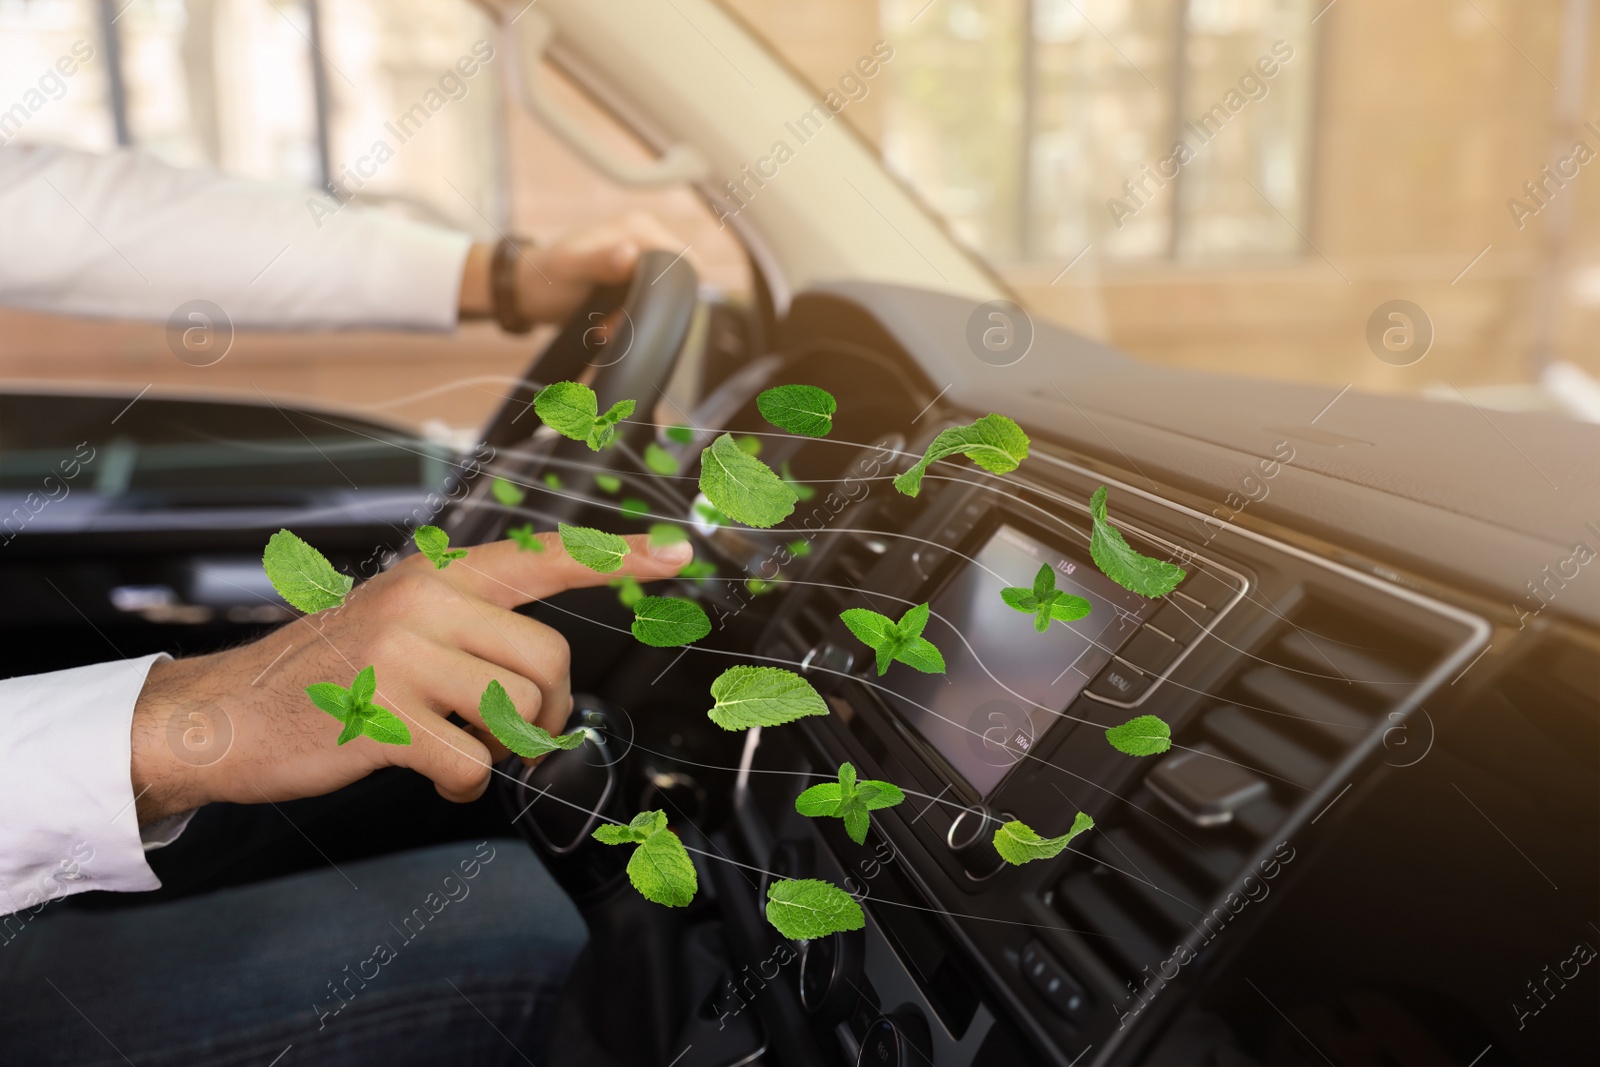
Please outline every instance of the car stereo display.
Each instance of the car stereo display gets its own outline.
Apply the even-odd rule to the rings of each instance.
[[[940,648],[948,668],[944,675],[923,674],[897,663],[880,682],[889,692],[888,703],[981,794],[989,793],[1134,632],[1153,602],[1117,586],[1086,560],[1065,555],[1009,526],[1002,526],[931,601],[931,616],[923,635]],[[1055,569],[1056,588],[1090,601],[1091,613],[1073,622],[1052,621],[1046,633],[1037,632],[1033,615],[1010,608],[1001,598],[1002,587],[1030,587],[1042,563]]]

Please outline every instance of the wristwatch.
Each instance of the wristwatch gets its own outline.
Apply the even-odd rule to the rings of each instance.
[[[536,324],[523,314],[519,306],[517,282],[517,260],[522,257],[524,249],[534,249],[535,243],[531,238],[503,236],[496,246],[491,260],[490,283],[494,318],[501,328],[510,334],[528,334]]]

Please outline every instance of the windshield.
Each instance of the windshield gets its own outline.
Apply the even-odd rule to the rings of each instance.
[[[1600,139],[1583,104],[1596,98],[1580,5],[1451,2],[1413,5],[1326,0],[886,0],[876,5],[770,5],[733,0],[728,5],[822,93],[833,89],[851,99],[844,115],[956,236],[993,265],[1031,313],[1159,364],[1326,384],[1331,398],[1342,388],[1417,394],[1484,407],[1600,419],[1592,332],[1600,307],[1600,239],[1584,188]],[[872,77],[839,76],[877,40],[893,51]]]

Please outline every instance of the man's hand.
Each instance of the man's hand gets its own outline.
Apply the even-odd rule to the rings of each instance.
[[[620,283],[631,277],[641,252],[662,248],[677,253],[685,247],[651,215],[637,212],[600,224],[572,232],[549,246],[525,249],[515,263],[519,311],[537,323],[559,323],[566,320],[595,286]],[[462,283],[459,312],[463,318],[486,317],[494,312],[489,278],[492,244],[474,244],[469,252]]]
[[[387,765],[409,766],[433,780],[440,795],[455,801],[475,800],[487,788],[492,760],[507,755],[482,722],[477,703],[491,678],[501,681],[524,718],[558,734],[571,711],[568,645],[560,633],[511,609],[570,588],[599,585],[624,573],[647,581],[675,575],[693,553],[685,542],[653,549],[644,535],[628,537],[631,551],[615,575],[598,574],[568,557],[555,534],[542,534],[545,552],[527,552],[507,540],[477,547],[442,571],[418,554],[355,588],[344,604],[298,620],[250,645],[217,654],[154,664],[135,707],[132,732],[132,782],[141,824],[214,801],[257,803],[325,794]],[[373,701],[400,716],[413,736],[410,746],[386,745],[362,735],[339,747],[340,723],[312,703],[304,689],[317,681],[346,685],[368,664],[376,666],[377,693]],[[209,723],[218,740],[231,735],[225,753],[198,761],[172,742],[190,722]],[[468,722],[465,730],[445,720],[452,711]]]

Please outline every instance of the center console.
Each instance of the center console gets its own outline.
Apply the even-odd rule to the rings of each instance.
[[[843,510],[793,516],[812,548],[753,652],[765,662],[801,665],[834,714],[749,735],[740,769],[734,818],[719,847],[765,875],[827,877],[863,901],[867,929],[795,947],[796,965],[769,980],[785,998],[767,1028],[813,1045],[826,1063],[1104,1063],[1137,1055],[1268,911],[1267,893],[1293,881],[1318,837],[1379,767],[1418,758],[1427,740],[1425,699],[1483,647],[1484,621],[1397,583],[1091,471],[1038,445],[1022,470],[1001,480],[962,463],[935,466],[916,500],[897,494],[883,478]],[[1180,562],[1190,573],[1173,594],[1152,602],[1108,581],[1089,559],[1088,497],[1108,484],[1112,519],[1141,553]],[[876,812],[865,846],[849,841],[835,821],[797,816],[793,799],[848,759],[862,777],[891,780],[908,794],[901,806]],[[947,673],[928,676],[896,663],[880,678],[870,651],[838,621],[841,610],[863,606],[894,618],[925,600],[932,610],[924,635],[943,651]],[[1041,564],[1052,567],[1057,587],[1091,602],[1088,616],[1038,633],[1032,617],[1002,603],[1001,588],[1030,585]],[[992,847],[994,829],[1015,817],[1046,837],[1064,833],[1081,810],[1097,824],[1055,859],[1008,867]],[[1174,731],[1171,751],[1138,759],[1112,749],[1103,731],[1144,713],[1161,716]],[[779,937],[756,921],[734,947],[752,963],[771,958]],[[725,904],[759,913],[762,886],[727,880]]]

